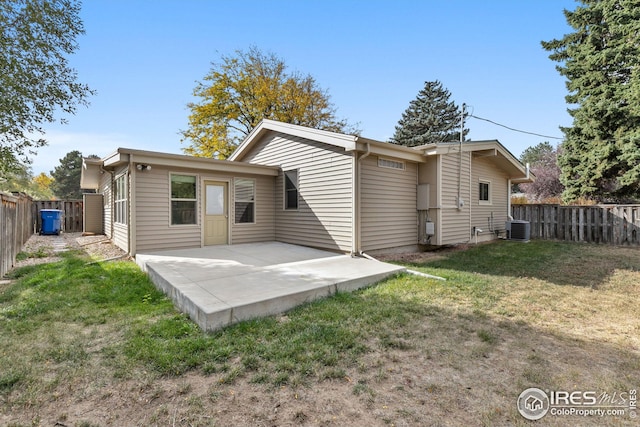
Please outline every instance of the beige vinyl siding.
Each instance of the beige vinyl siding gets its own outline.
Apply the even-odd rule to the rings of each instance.
[[[111,196],[110,199],[112,214],[111,220],[113,221],[113,234],[112,239],[113,243],[125,251],[129,253],[129,225],[118,223],[113,220],[114,197],[113,188],[113,184],[110,192]],[[130,191],[132,187],[128,176],[124,179],[127,183],[127,201],[128,209],[127,207],[128,223],[131,224],[131,211],[130,207],[131,197]],[[127,175],[127,165],[115,170],[113,176],[114,179],[124,174]]]
[[[196,225],[188,225],[170,226],[170,173],[197,174],[193,170],[171,169],[155,166],[150,170],[142,172],[136,170],[136,204],[135,208],[136,216],[136,251],[140,252],[164,249],[173,249],[195,247],[201,247],[201,230],[199,218]],[[200,212],[201,205],[200,194],[198,194],[197,212]],[[200,182],[197,178],[197,191],[200,192]]]
[[[412,245],[416,245],[418,240],[417,229],[416,190],[417,178],[417,164],[405,162],[405,170],[378,167],[378,156],[369,156],[361,162],[360,194],[361,208],[361,242],[362,250],[369,251]]]
[[[275,187],[276,241],[349,252],[352,248],[353,236],[353,156],[338,147],[297,137],[272,132],[265,135],[244,158],[246,162],[280,167],[284,171],[298,169],[299,195],[299,210],[284,210],[284,181],[282,171],[277,178]]]
[[[87,233],[104,234],[103,223],[103,194],[84,193],[83,196],[83,232]]]
[[[111,174],[105,171],[100,178],[99,191],[103,196],[102,202],[103,204],[103,221],[104,233],[108,238],[112,239],[112,228],[111,217],[113,195],[112,192],[112,187]]]
[[[493,230],[504,230],[508,214],[508,176],[492,162],[491,157],[474,157],[471,182],[472,186],[472,209],[471,226],[481,228],[485,234],[490,234],[490,219],[493,213]],[[491,204],[488,205],[479,203],[479,196],[478,187],[480,181],[486,181],[490,182],[490,194]]]
[[[470,211],[472,200],[470,193],[470,171],[471,153],[462,153],[461,196],[464,201],[464,206],[459,210],[457,206],[458,188],[459,154],[455,152],[441,156],[441,233],[442,239],[440,245],[463,243],[470,241],[470,232],[471,226],[470,219]]]
[[[136,170],[136,224],[137,228],[136,241],[137,251],[142,252],[163,249],[172,249],[200,247],[202,240],[201,216],[202,212],[202,179],[229,182],[229,218],[231,230],[230,241],[233,244],[275,240],[274,200],[273,199],[275,177],[236,175],[193,169],[171,168],[155,166],[150,170],[142,172]],[[197,176],[198,195],[197,214],[198,220],[196,225],[170,225],[170,173]],[[234,208],[233,181],[234,177],[242,177],[256,179],[256,196],[255,205],[256,222],[251,224],[234,224],[235,213]]]
[[[231,244],[247,243],[276,240],[275,235],[275,215],[276,203],[274,199],[275,186],[275,177],[260,177],[250,178],[255,180],[256,184],[255,191],[255,223],[234,224],[235,214],[235,208],[234,197],[231,201],[231,210],[230,219],[232,223]],[[231,180],[231,187],[233,192],[234,185]],[[247,176],[237,176],[240,177],[249,177]]]
[[[435,234],[428,239],[421,243],[427,243],[433,245],[439,245],[438,237],[441,225],[440,222],[440,205],[438,200],[439,190],[439,178],[438,174],[439,168],[440,156],[427,156],[426,162],[418,165],[418,184],[430,184],[428,217],[425,215],[421,215],[426,224],[427,219],[435,225]],[[423,229],[423,238],[427,239],[425,227],[425,224],[420,225]]]

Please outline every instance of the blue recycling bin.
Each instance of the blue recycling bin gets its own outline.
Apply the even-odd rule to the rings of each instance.
[[[59,235],[61,230],[61,222],[63,211],[54,209],[42,209],[40,212],[42,224],[40,234],[47,235]]]

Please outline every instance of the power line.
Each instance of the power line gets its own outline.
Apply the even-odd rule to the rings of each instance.
[[[488,122],[493,124],[507,129],[513,131],[521,133],[528,134],[545,138],[548,138],[558,140],[564,140],[564,138],[546,135],[536,133],[517,129],[498,123],[491,120],[479,117],[469,113],[468,117],[471,117]]]

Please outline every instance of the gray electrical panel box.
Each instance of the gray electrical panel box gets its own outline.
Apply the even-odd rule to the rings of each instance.
[[[435,235],[435,224],[432,222],[431,221],[427,221],[425,224],[425,233],[427,236],[431,236]]]
[[[430,206],[429,207],[430,184],[417,184],[417,210],[428,210]]]

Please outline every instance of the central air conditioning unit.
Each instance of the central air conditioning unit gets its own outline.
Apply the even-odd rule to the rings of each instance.
[[[514,220],[506,222],[507,239],[511,240],[523,242],[528,242],[530,239],[530,222],[522,220]]]

